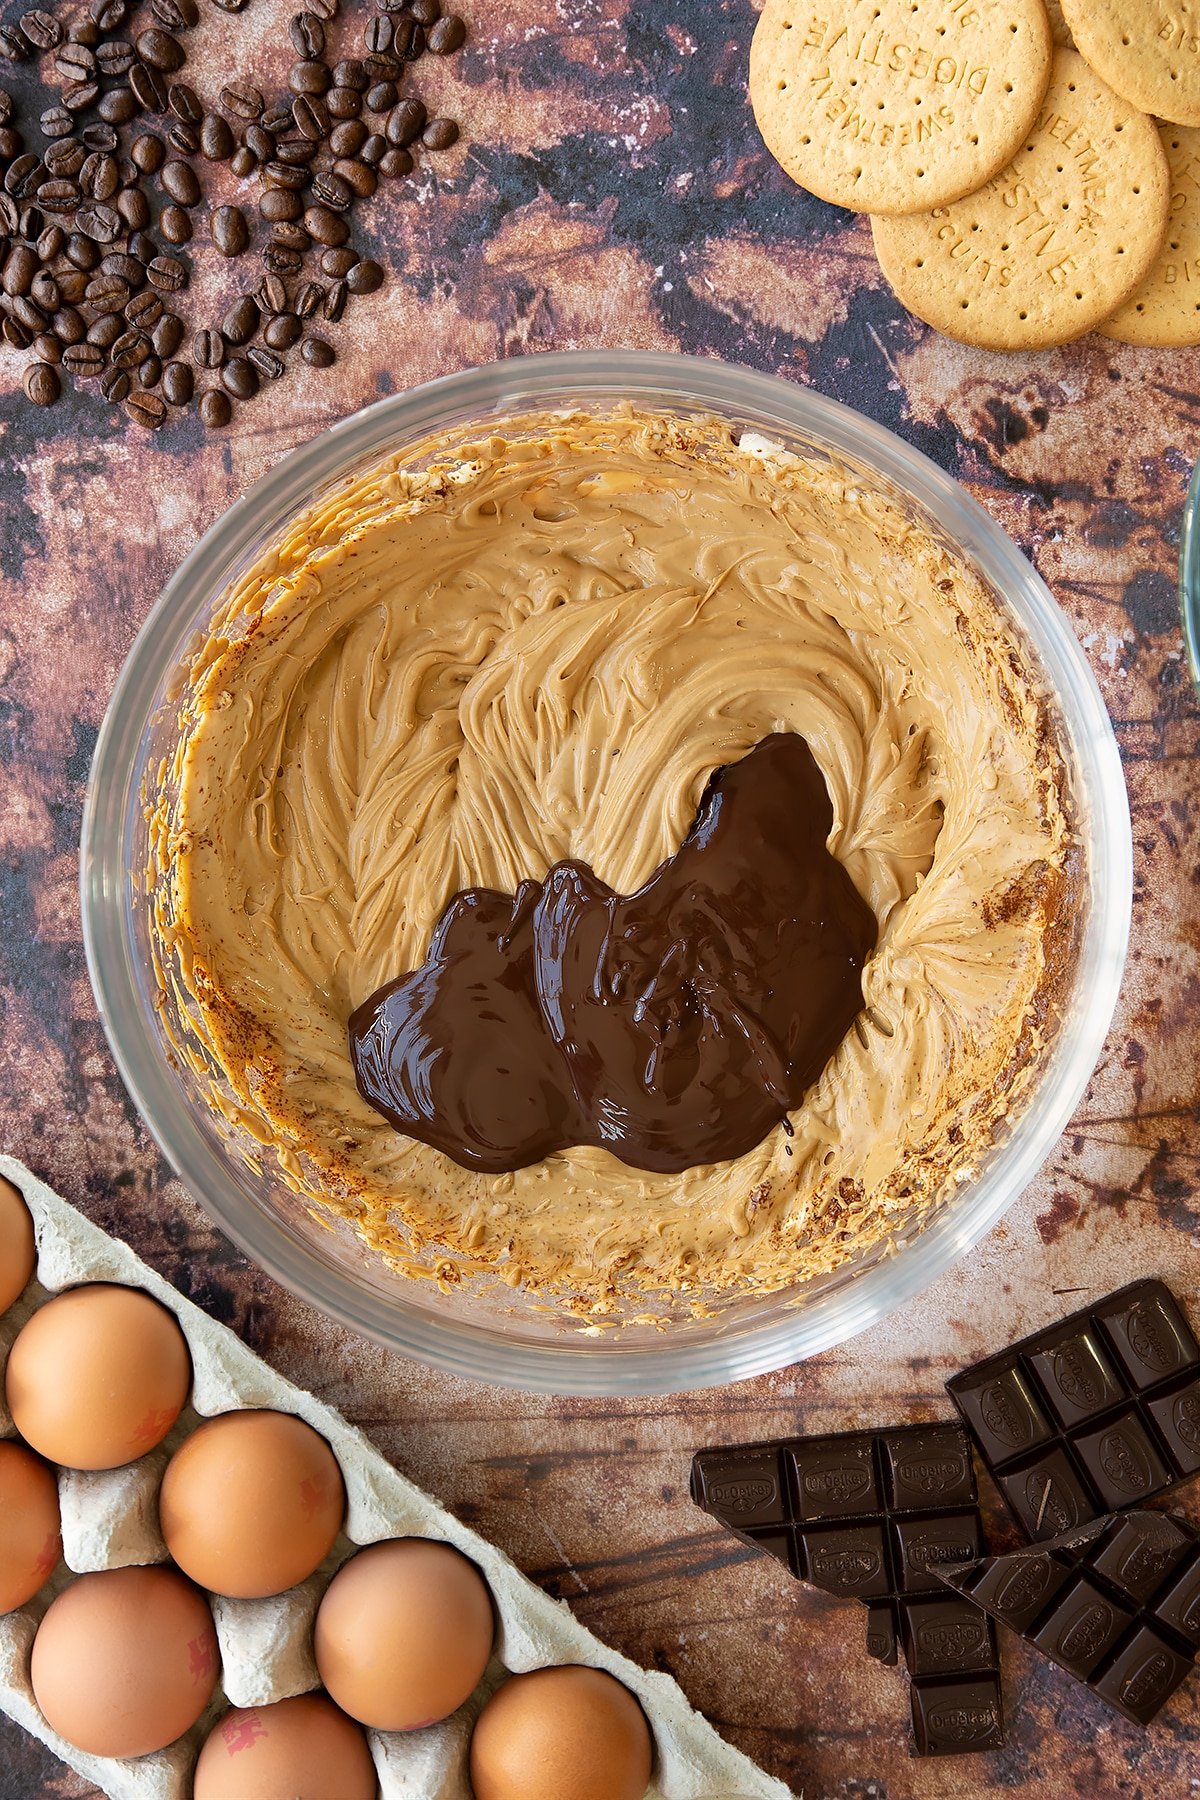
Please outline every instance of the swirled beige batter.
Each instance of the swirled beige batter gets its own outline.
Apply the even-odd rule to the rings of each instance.
[[[524,418],[492,442],[441,440],[360,479],[303,513],[235,585],[189,671],[177,751],[152,799],[153,899],[165,1011],[211,1103],[271,1149],[299,1191],[353,1218],[364,1241],[405,1268],[451,1282],[485,1274],[551,1296],[588,1318],[619,1313],[631,1295],[699,1306],[721,1292],[778,1289],[835,1266],[913,1220],[976,1167],[1033,1076],[1070,955],[1072,847],[1061,758],[1039,683],[1012,628],[978,582],[897,508],[834,468],[735,443],[724,426],[625,414]],[[828,782],[835,817],[829,844],[880,921],[879,946],[864,970],[865,1010],[789,1123],[738,1160],[669,1176],[638,1173],[596,1148],[561,1152],[512,1175],[477,1175],[397,1133],[357,1094],[348,1056],[347,1017],[368,994],[423,959],[430,929],[451,894],[475,884],[510,892],[560,859],[579,858],[627,894],[680,846],[708,777],[778,729],[806,738]]]

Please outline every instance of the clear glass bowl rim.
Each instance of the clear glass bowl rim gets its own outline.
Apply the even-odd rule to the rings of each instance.
[[[1044,1162],[1077,1105],[1100,1053],[1117,998],[1127,945],[1132,899],[1132,847],[1127,797],[1117,746],[1098,684],[1064,615],[1030,563],[989,514],[940,468],[885,427],[811,390],[729,363],[657,351],[553,352],[467,369],[371,404],[286,455],[215,522],[171,577],[134,641],[101,726],[86,795],[81,841],[81,895],[86,958],[100,1016],[120,1073],[154,1139],[187,1189],[226,1235],[283,1286],[346,1326],[404,1355],[459,1375],[538,1392],[612,1396],[690,1391],[752,1377],[843,1343],[929,1286],[994,1226]],[[204,600],[220,591],[212,575],[344,472],[451,423],[477,416],[482,431],[496,414],[566,405],[611,405],[622,400],[725,417],[748,429],[792,435],[872,473],[928,513],[1024,621],[1059,700],[1090,822],[1091,896],[1074,993],[1086,995],[1086,1011],[1073,1034],[1065,1030],[1017,1127],[975,1181],[908,1243],[838,1287],[740,1329],[734,1325],[672,1345],[670,1331],[652,1348],[621,1349],[620,1337],[542,1342],[424,1313],[373,1294],[245,1203],[230,1182],[225,1159],[201,1134],[151,1032],[137,990],[124,849],[133,775],[158,684]]]

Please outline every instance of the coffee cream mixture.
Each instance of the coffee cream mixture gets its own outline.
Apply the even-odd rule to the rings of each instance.
[[[892,503],[858,488],[847,472],[732,437],[726,426],[628,412],[524,417],[492,441],[441,437],[343,487],[294,520],[235,584],[192,663],[182,694],[178,745],[150,798],[152,903],[164,1014],[211,1104],[270,1153],[309,1205],[350,1217],[366,1245],[405,1270],[450,1284],[488,1275],[547,1297],[586,1319],[704,1306],[722,1293],[777,1290],[831,1269],[915,1220],[974,1171],[1034,1076],[1070,966],[1078,852],[1069,825],[1063,763],[1042,688],[1012,627],[975,578]],[[835,817],[829,843],[879,920],[879,946],[864,968],[864,1010],[791,1120],[738,1160],[662,1176],[629,1169],[601,1148],[568,1149],[511,1175],[476,1174],[398,1133],[356,1092],[346,1040],[349,1014],[379,986],[423,961],[432,925],[454,892],[476,884],[510,892],[560,859],[580,858],[621,894],[633,891],[681,844],[709,776],[777,730],[804,736],[827,780]]]

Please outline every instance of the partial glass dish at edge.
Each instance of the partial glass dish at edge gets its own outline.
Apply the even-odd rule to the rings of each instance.
[[[166,1158],[217,1225],[273,1277],[322,1311],[400,1353],[464,1376],[544,1392],[615,1396],[692,1390],[753,1376],[844,1342],[927,1287],[994,1225],[1035,1175],[1065,1127],[1096,1064],[1116,1001],[1128,937],[1132,883],[1129,809],[1115,739],[1096,681],[1065,618],[1025,556],[953,479],[884,428],[831,400],[737,366],[655,352],[554,353],[465,371],[374,404],[289,454],[216,522],[171,579],[134,643],[103,723],[92,769],[83,822],[81,882],[86,955],[100,1013],[121,1074]],[[833,457],[905,507],[982,578],[1024,628],[1058,702],[1088,866],[1088,891],[1075,978],[1057,1039],[1022,1111],[978,1175],[925,1219],[830,1276],[784,1293],[735,1299],[701,1320],[681,1319],[664,1331],[629,1324],[609,1337],[590,1334],[503,1290],[502,1298],[443,1293],[368,1258],[352,1232],[318,1223],[283,1181],[232,1156],[207,1107],[169,1062],[156,1008],[145,903],[129,874],[144,865],[143,777],[169,744],[175,715],[169,700],[190,646],[233,576],[314,495],[440,429],[476,422],[485,432],[513,413],[573,406],[602,410],[626,400],[671,413],[709,414],[818,458]]]

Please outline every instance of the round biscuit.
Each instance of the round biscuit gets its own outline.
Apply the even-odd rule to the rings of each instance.
[[[1074,50],[1059,49],[1042,112],[1010,164],[978,193],[915,218],[873,220],[875,248],[884,273],[905,306],[928,324],[959,341],[999,350],[1032,350],[1067,342],[1098,326],[1142,284],[1154,262],[1166,230],[1170,185],[1168,166],[1154,122],[1113,93]]]
[[[1160,125],[1159,132],[1171,173],[1171,197],[1166,237],[1147,279],[1113,316],[1100,327],[1101,334],[1128,344],[1155,347],[1181,347],[1200,344],[1200,127]]]
[[[1139,109],[1169,121],[1189,125],[1200,125],[1200,0],[1112,0],[1061,0],[1063,14],[1080,52],[1110,86]]]
[[[1006,165],[1036,117],[1049,78],[1052,44],[1043,0],[768,0],[752,39],[749,92],[758,126],[770,151],[794,180],[823,199],[862,212],[898,215],[922,212],[970,193]]]

